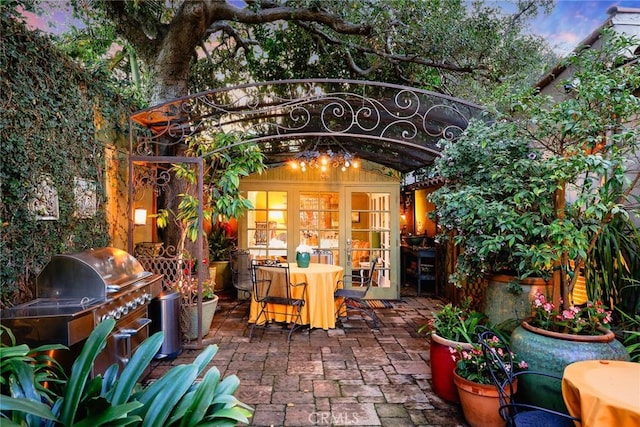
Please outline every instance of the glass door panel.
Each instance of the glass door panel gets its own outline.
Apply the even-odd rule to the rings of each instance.
[[[287,233],[288,229],[287,220],[288,215],[287,204],[287,193],[275,191],[248,191],[247,196],[255,208],[247,213],[247,234],[248,250],[253,258],[266,258],[286,260],[287,256]]]
[[[351,219],[347,223],[346,253],[348,274],[363,275],[369,274],[371,262],[375,257],[378,261],[374,274],[372,291],[369,295],[373,298],[395,298],[397,294],[397,288],[396,280],[391,280],[396,274],[397,267],[391,262],[393,254],[391,229],[391,204],[392,196],[390,192],[378,192],[353,188],[347,190],[347,198],[350,204],[348,214]]]
[[[339,255],[339,246],[338,242],[339,234],[339,219],[340,213],[339,196],[339,192],[321,192],[301,191],[299,198],[299,241],[304,242],[315,249],[330,250],[333,254],[333,260],[334,264],[340,264]]]

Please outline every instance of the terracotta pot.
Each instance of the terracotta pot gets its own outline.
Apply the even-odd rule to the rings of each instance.
[[[454,371],[457,363],[452,359],[452,355],[449,349],[460,347],[468,350],[472,348],[472,344],[453,341],[443,338],[432,332],[430,347],[430,361],[432,380],[432,388],[435,393],[446,401],[457,403],[459,402],[458,392],[454,380]]]
[[[507,424],[501,417],[499,413],[500,403],[498,389],[492,384],[481,384],[473,382],[461,377],[454,371],[454,382],[457,387],[463,412],[465,419],[471,427],[503,427]],[[514,393],[517,389],[517,381],[514,385]]]
[[[548,373],[558,377],[562,377],[565,367],[571,363],[583,360],[630,360],[625,348],[615,337],[612,331],[603,329],[601,335],[578,335],[553,332],[534,327],[525,320],[512,333],[510,343],[511,349],[523,360],[527,362],[530,370]],[[560,381],[541,376],[529,376],[525,375],[520,378],[520,386],[519,401],[536,405],[568,413],[562,397]]]
[[[483,297],[483,301],[481,311],[486,314],[491,324],[496,325],[501,323],[509,319],[517,319],[518,321],[532,316],[532,303],[537,290],[546,295],[552,294],[552,285],[550,281],[546,281],[541,278],[527,278],[519,281],[523,293],[516,295],[508,289],[508,284],[513,281],[517,280],[515,276],[495,274],[487,277],[486,291]]]

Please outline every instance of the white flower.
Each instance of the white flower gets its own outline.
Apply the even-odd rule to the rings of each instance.
[[[312,247],[305,244],[301,244],[296,248],[296,252],[299,253],[309,253],[309,254],[313,253],[313,249]]]

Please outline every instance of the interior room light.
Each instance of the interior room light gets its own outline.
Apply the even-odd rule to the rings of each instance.
[[[147,219],[147,210],[142,208],[136,208],[134,211],[134,225],[146,225]]]

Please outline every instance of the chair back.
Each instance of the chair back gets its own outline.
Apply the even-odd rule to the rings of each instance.
[[[508,344],[494,331],[486,327],[479,327],[476,329],[479,333],[479,343],[482,349],[483,355],[488,367],[492,382],[497,389],[499,394],[500,406],[500,414],[505,421],[515,414],[508,413],[514,408],[509,406],[516,391],[515,385],[517,361],[514,360],[513,354]],[[500,356],[498,352],[503,352]]]
[[[334,263],[333,255],[333,251],[326,249],[314,249],[311,255],[311,261],[313,262],[333,265]]]
[[[245,249],[237,249],[230,252],[230,266],[233,286],[237,289],[241,291],[247,292],[251,291],[252,287],[251,270],[249,256],[249,251]]]
[[[258,281],[263,280],[268,280],[271,284],[269,291],[269,297],[274,298],[282,298],[288,300],[292,298],[291,291],[290,273],[288,264],[274,263],[268,263],[256,267],[256,277]]]
[[[375,271],[376,266],[379,260],[378,256],[371,259],[370,264],[370,268],[368,272],[368,277],[365,278],[365,282],[364,285],[366,286],[365,295],[368,293],[371,287],[373,282],[373,278]]]
[[[253,297],[256,302],[260,303],[265,301],[269,296],[270,291],[271,281],[262,277],[258,277],[258,271],[260,267],[266,264],[271,260],[260,260],[252,259],[250,263],[250,277],[252,284],[253,292]]]

